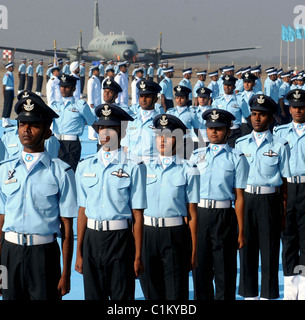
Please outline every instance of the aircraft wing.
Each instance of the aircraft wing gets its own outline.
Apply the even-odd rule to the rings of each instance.
[[[0,46],[0,51],[1,49],[5,50],[9,50],[19,52],[29,53],[32,54],[45,56],[54,57],[54,51],[50,50],[37,50],[33,49],[17,48]],[[87,61],[85,62],[99,61],[100,59],[101,58],[87,55],[83,55],[82,54],[81,59]],[[58,58],[65,58],[69,57],[68,52],[66,51],[61,51],[59,48],[56,52]]]
[[[235,48],[230,49],[214,50],[210,50],[199,52],[182,53],[170,54],[162,54],[161,59],[171,59],[187,57],[195,56],[206,55],[221,53],[231,52],[240,51],[257,49],[261,48],[260,46],[257,46],[253,47]]]

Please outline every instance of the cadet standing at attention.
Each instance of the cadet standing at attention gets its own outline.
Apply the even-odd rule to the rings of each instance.
[[[289,146],[286,140],[272,135],[268,127],[274,120],[273,116],[277,109],[277,104],[269,97],[265,95],[256,95],[250,99],[251,121],[253,132],[236,140],[236,148],[242,151],[246,157],[249,164],[249,174],[244,196],[244,231],[246,239],[246,244],[240,251],[240,275],[239,294],[247,299],[259,300],[258,280],[259,252],[261,257],[261,288],[260,295],[261,299],[277,299],[279,295],[279,285],[278,280],[280,237],[283,216],[285,215],[287,199],[287,183],[286,178],[291,177],[289,166]]]
[[[83,92],[85,83],[85,62],[83,59],[80,64],[79,76],[80,78],[80,98],[84,98]]]
[[[39,62],[38,66],[36,68],[36,94],[40,96],[41,96],[41,92],[43,83],[43,59],[40,59]]]
[[[33,61],[34,63],[33,59],[30,59],[29,62],[28,66],[26,70],[26,80],[27,84],[26,87],[26,91],[32,91],[33,81],[34,72],[33,67]]]
[[[147,70],[147,74],[146,79],[150,81],[153,81],[154,79],[154,65],[151,61],[149,64],[149,66]]]
[[[211,80],[211,81],[207,87],[207,89],[208,87],[211,91],[212,89],[211,102],[216,98],[219,96],[218,76],[218,70],[208,73]]]
[[[279,104],[281,112],[280,119],[281,117],[281,124],[286,124],[290,122],[291,120],[291,115],[289,111],[289,102],[286,98],[286,96],[291,89],[290,90],[290,86],[291,72],[289,71],[281,74],[282,79],[282,83],[279,89]]]
[[[305,276],[302,271],[299,275],[300,267],[305,265],[305,219],[305,146],[305,91],[300,89],[296,89],[289,92],[285,97],[290,106],[289,110],[293,121],[288,124],[279,126],[274,129],[274,135],[282,138],[288,141],[291,155],[289,159],[291,176],[287,178],[287,193],[288,197],[287,204],[287,210],[285,220],[285,227],[283,233],[283,244],[282,259],[284,278],[284,300],[305,300]]]
[[[74,98],[73,93],[76,87],[76,77],[64,74],[60,78],[59,86],[62,97],[62,100],[53,102],[50,106],[59,116],[58,119],[54,119],[53,124],[53,130],[55,137],[59,140],[60,146],[58,154],[58,158],[69,164],[72,168],[75,171],[81,156],[81,144],[79,138],[83,133],[86,123],[90,126],[95,122],[95,118],[88,105],[84,100]]]
[[[127,65],[127,61],[118,63],[119,69],[120,70],[118,74],[115,76],[114,80],[119,84],[122,89],[122,92],[120,92],[116,101],[117,104],[122,105],[127,105],[129,104],[128,85],[128,80]]]
[[[196,166],[191,166],[184,160],[180,159],[176,152],[184,144],[183,139],[187,129],[183,122],[176,117],[168,114],[155,116],[153,122],[155,130],[158,155],[154,160],[147,164],[147,207],[144,211],[144,224],[143,253],[144,272],[140,278],[142,288],[146,300],[189,300],[189,271],[197,267],[197,205],[199,198],[200,177]]]
[[[4,98],[4,104],[2,114],[2,127],[8,127],[12,126],[10,119],[11,112],[14,98],[14,77],[13,73],[14,69],[14,65],[11,61],[11,63],[8,63],[5,67],[7,71],[6,72],[3,78],[3,85],[2,90]]]
[[[192,87],[190,79],[192,78],[192,68],[182,69],[183,73],[183,78],[180,82],[179,85],[182,86],[189,88],[191,91],[188,98],[189,99],[188,104],[188,106],[192,105],[192,97],[193,99],[192,91]]]
[[[20,99],[15,106],[17,116],[19,138],[23,146],[23,152],[18,156],[2,162],[0,166],[0,234],[3,239],[1,243],[1,264],[7,268],[8,280],[7,289],[2,288],[3,300],[57,300],[70,291],[71,264],[73,251],[73,218],[77,216],[76,190],[74,174],[70,167],[59,159],[51,159],[44,147],[45,141],[51,134],[50,126],[53,118],[59,117],[43,101],[32,96]],[[62,272],[60,260],[60,250],[56,240],[57,236],[61,237],[62,250]]]
[[[193,89],[193,97],[195,98],[194,102],[194,106],[198,106],[198,101],[197,90],[202,87],[205,87],[204,81],[206,80],[206,70],[202,70],[204,71],[198,71],[197,74],[198,80],[195,85]]]
[[[23,62],[19,65],[18,74],[19,81],[18,92],[19,93],[24,90],[25,84],[25,80],[26,64],[26,59],[22,59],[21,62]]]
[[[210,143],[208,147],[195,150],[190,159],[190,163],[196,164],[200,174],[200,200],[197,217],[198,223],[198,266],[193,272],[195,299],[200,300],[235,300],[236,290],[237,262],[237,250],[243,247],[245,243],[244,231],[244,191],[246,187],[249,166],[245,157],[240,151],[232,148],[227,144],[231,123],[235,118],[232,114],[224,110],[210,109],[202,114]],[[213,278],[215,282],[216,291],[214,294]],[[235,210],[231,207],[234,201]]]
[[[163,69],[163,73],[164,77],[160,83],[159,82],[161,89],[160,95],[161,93],[161,104],[165,112],[170,109],[174,107],[173,100],[173,84],[171,78],[173,77],[174,69],[173,67],[168,67]]]
[[[75,269],[84,276],[85,300],[133,300],[135,292],[135,279],[143,270],[141,255],[143,231],[143,209],[147,208],[146,197],[146,167],[143,163],[138,164],[127,159],[126,155],[120,145],[120,141],[126,132],[121,122],[133,121],[132,117],[119,107],[113,104],[102,104],[95,109],[98,119],[93,126],[98,133],[102,148],[94,155],[90,156],[79,163],[76,174],[79,211],[77,227],[77,253]]]
[[[60,81],[58,77],[59,77],[60,73],[60,67],[58,66],[54,66],[50,68],[51,74],[52,74],[51,77],[47,83],[46,88],[47,101],[49,106],[55,101],[60,101],[61,99],[61,95],[59,87],[59,83]]]
[[[70,75],[71,71],[70,70],[70,61],[68,58],[65,62],[65,64],[62,70],[62,73],[65,74]]]

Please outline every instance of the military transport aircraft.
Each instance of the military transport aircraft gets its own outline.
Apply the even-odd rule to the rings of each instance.
[[[69,58],[71,61],[76,60],[84,60],[87,62],[98,61],[102,58],[108,60],[112,59],[115,61],[129,61],[130,63],[137,62],[153,62],[156,67],[161,60],[165,60],[196,56],[238,51],[257,49],[262,48],[258,46],[232,49],[212,50],[208,50],[200,52],[192,52],[182,53],[164,52],[161,47],[162,43],[162,32],[160,35],[158,46],[150,49],[141,49],[139,50],[136,42],[133,38],[124,34],[116,34],[112,32],[108,35],[104,35],[100,30],[99,23],[98,0],[95,0],[94,15],[93,37],[88,46],[87,50],[84,49],[82,43],[82,33],[80,30],[79,42],[78,46],[69,48],[56,50],[57,58]],[[5,49],[14,51],[46,56],[54,56],[54,50],[38,50],[21,48],[17,48],[4,46],[0,46],[0,49]]]

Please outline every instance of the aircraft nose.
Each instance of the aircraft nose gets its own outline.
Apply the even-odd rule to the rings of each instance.
[[[128,49],[129,50],[125,50],[123,54],[125,60],[129,60],[132,59],[134,54],[132,50]]]

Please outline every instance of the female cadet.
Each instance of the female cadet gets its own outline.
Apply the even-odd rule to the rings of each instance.
[[[196,214],[199,197],[199,173],[196,168],[189,165],[185,160],[181,160],[176,153],[176,149],[183,144],[183,136],[188,128],[175,116],[164,114],[155,117],[153,123],[156,129],[156,144],[159,155],[154,160],[147,164],[147,196],[148,206],[144,213],[144,229],[143,252],[144,271],[140,279],[145,298],[149,300],[188,300],[189,294],[188,287],[189,271],[195,267],[197,262],[197,221]]]
[[[248,165],[245,157],[241,152],[229,147],[227,142],[231,124],[235,117],[227,111],[213,108],[204,112],[201,117],[206,121],[207,133],[210,143],[208,147],[195,150],[190,158],[190,162],[196,164],[200,173],[200,202],[198,206],[198,266],[193,273],[195,292],[195,298],[199,300],[214,300],[213,278],[215,278],[216,293],[214,297],[218,300],[235,300],[237,265],[237,248],[241,248],[244,244],[243,223],[243,194],[247,183]],[[232,206],[232,200],[235,204],[235,212]]]
[[[137,164],[127,159],[123,150],[120,145],[121,138],[125,133],[121,126],[123,121],[133,121],[132,117],[119,107],[113,104],[102,104],[95,109],[98,119],[93,125],[94,130],[99,133],[101,147],[98,153],[87,158],[79,163],[76,174],[79,211],[77,230],[77,255],[75,269],[84,276],[85,299],[96,300],[109,298],[116,300],[134,299],[135,283],[135,276],[139,275],[142,269],[141,256],[141,249],[143,229],[143,210],[146,206],[146,168],[144,164]]]

